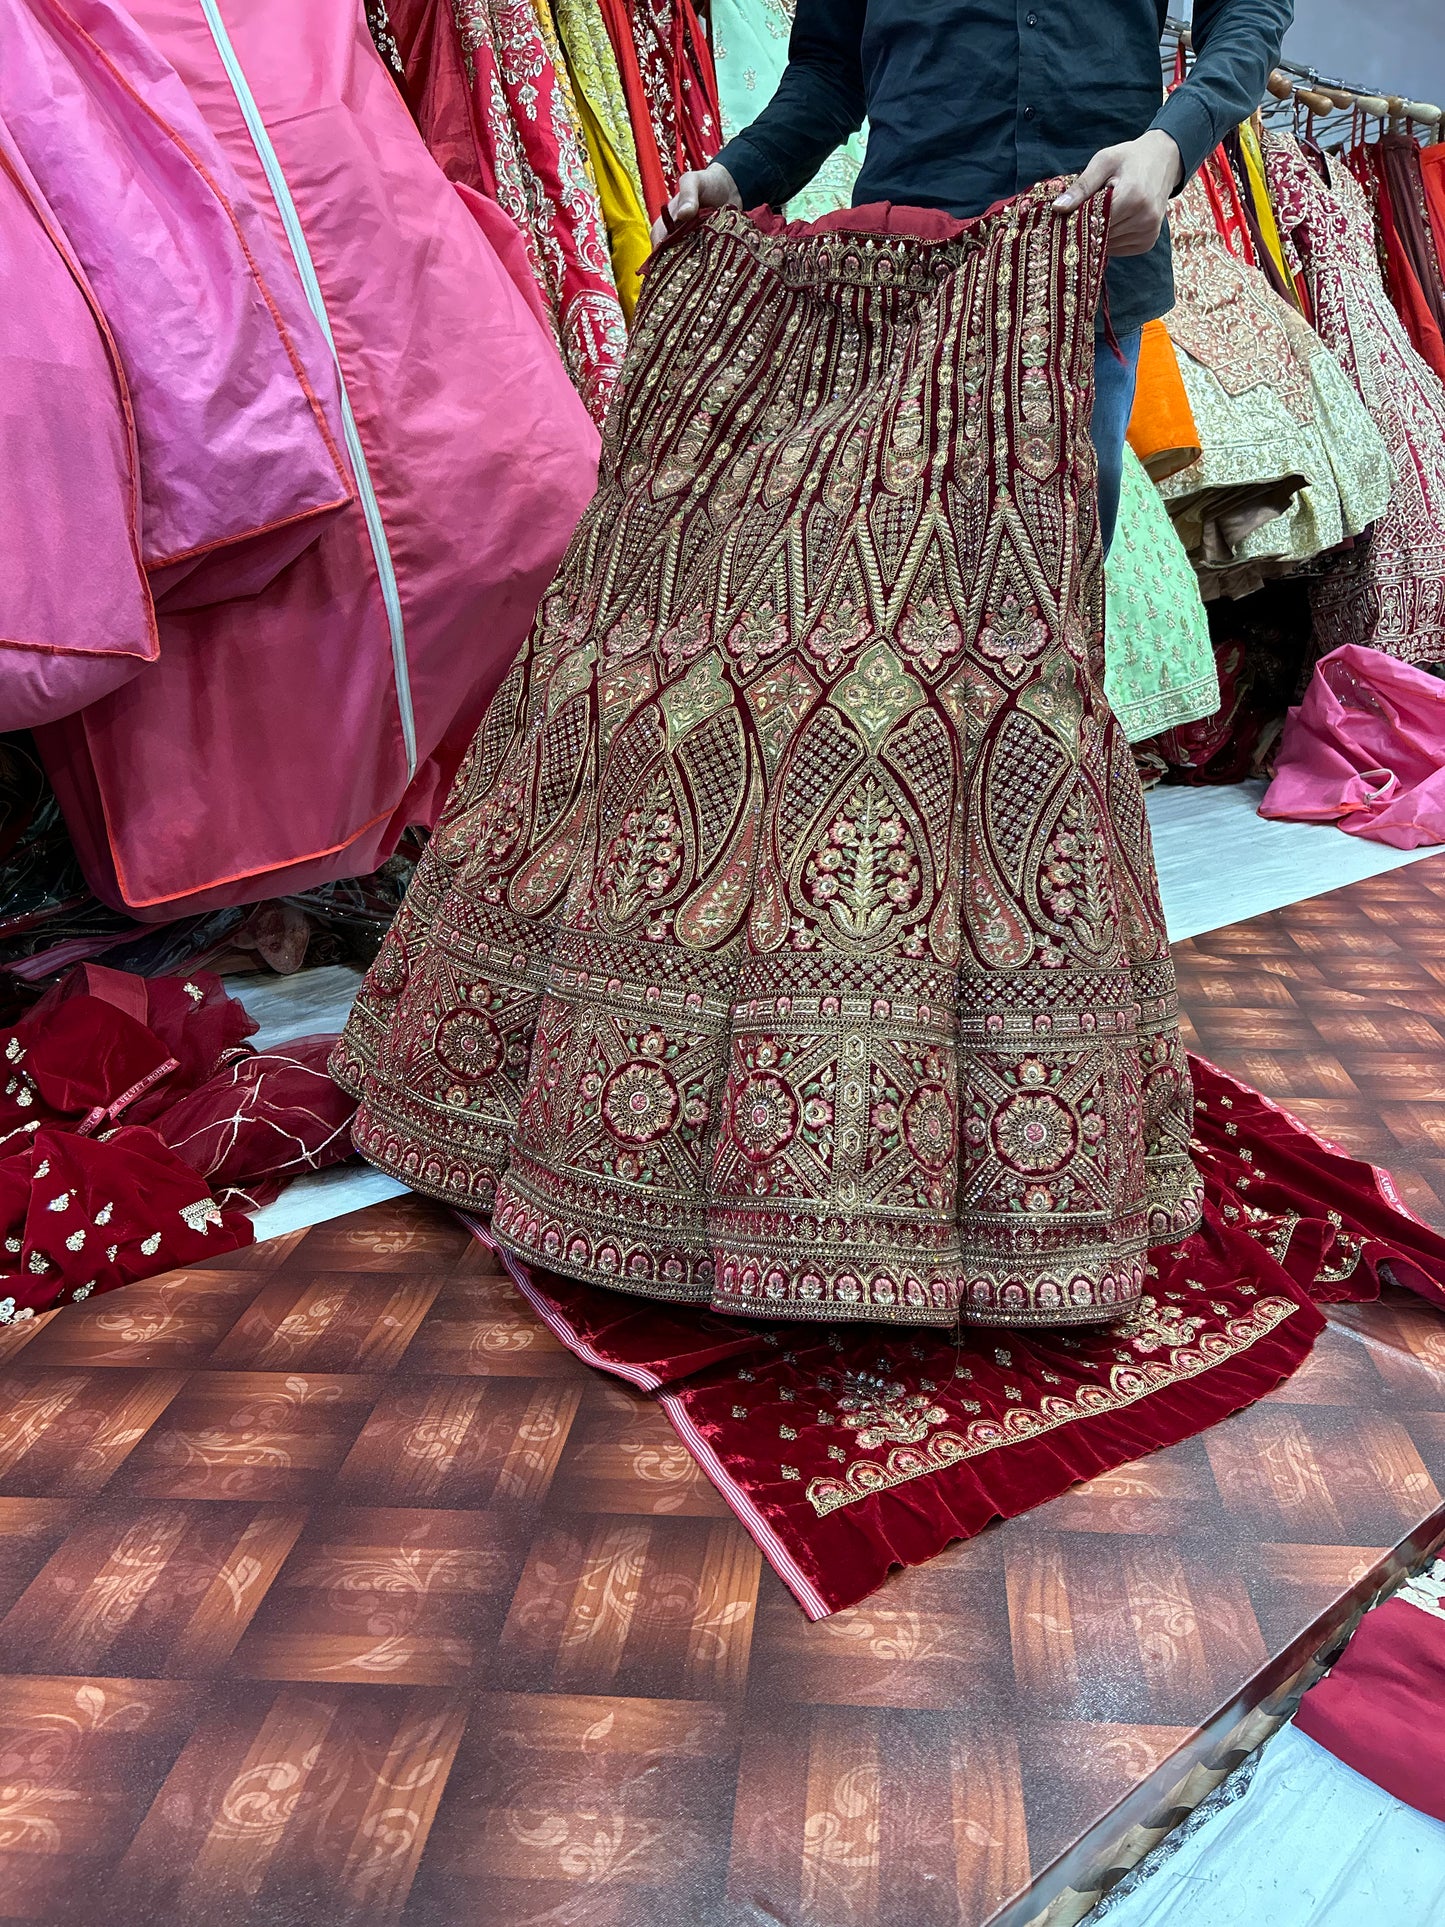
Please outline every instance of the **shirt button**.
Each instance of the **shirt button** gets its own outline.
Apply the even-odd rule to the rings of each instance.
[[[1024,106],[1023,113],[1024,118],[1031,121],[1035,116],[1036,110],[1032,105]]]
[[[1026,23],[1029,28],[1036,28],[1038,23],[1037,15],[1031,11],[1026,17]]]

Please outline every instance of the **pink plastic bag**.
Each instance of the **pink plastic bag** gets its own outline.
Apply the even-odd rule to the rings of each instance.
[[[140,554],[135,456],[124,379],[108,329],[36,183],[0,122],[0,262],[4,262],[4,318],[0,325],[0,522],[7,559],[0,569],[0,729],[28,728],[57,718],[117,687],[157,655],[155,620]]]
[[[247,556],[244,592],[258,589],[318,537],[318,522],[350,501],[334,372],[323,338],[295,288],[289,262],[275,246],[242,183],[170,64],[113,0],[0,0],[0,112],[103,310],[124,368],[140,459],[140,546],[157,595],[169,587],[168,569],[187,575],[185,603],[234,592],[223,571],[197,583],[195,564],[220,549],[259,542],[265,566]]]
[[[1445,843],[1445,681],[1375,650],[1351,644],[1336,650],[1318,662],[1301,704],[1289,711],[1276,766],[1276,775],[1260,807],[1260,816],[1275,819],[1336,823],[1348,833],[1405,849]]]
[[[260,594],[162,617],[160,660],[124,687],[36,738],[90,884],[108,902],[154,920],[295,891],[379,868],[408,824],[434,822],[458,763],[520,642],[595,484],[599,440],[551,342],[422,141],[351,0],[220,0],[221,21],[276,155],[320,285],[375,498],[384,545],[373,544],[359,500],[327,523],[318,541]],[[276,250],[290,255],[283,218],[199,0],[133,0],[134,21],[175,70],[259,212]]]

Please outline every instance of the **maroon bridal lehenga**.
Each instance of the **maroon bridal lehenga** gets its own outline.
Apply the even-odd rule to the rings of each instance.
[[[1206,1066],[1197,1122],[1139,778],[1102,691],[1101,555],[1088,416],[1107,206],[1056,216],[1047,183],[969,224],[914,210],[862,209],[802,228],[720,212],[667,244],[653,265],[606,426],[601,482],[522,653],[490,709],[400,915],[363,987],[332,1071],[359,1100],[357,1148],[416,1188],[460,1207],[498,1244],[532,1305],[582,1357],[662,1395],[675,1425],[811,1614],[830,1612],[954,1539],[1247,1405],[1298,1365],[1322,1324],[1317,1297],[1372,1295],[1383,1266],[1435,1293],[1445,1248],[1361,1168]]]

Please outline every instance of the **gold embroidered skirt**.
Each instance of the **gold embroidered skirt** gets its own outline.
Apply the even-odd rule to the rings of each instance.
[[[1140,1296],[1148,1248],[1194,1229],[1199,1187],[1189,1156],[1191,1092],[1142,796],[1131,752],[1102,694],[1101,560],[1088,415],[1107,212],[1099,201],[1061,218],[1047,183],[971,224],[899,210],[858,210],[798,229],[719,212],[667,244],[652,268],[605,432],[601,481],[526,645],[487,714],[401,912],[363,988],[332,1069],[361,1102],[354,1138],[363,1155],[425,1193],[491,1215],[497,1238],[550,1270],[624,1291],[761,1317],[1029,1324],[1116,1319]]]

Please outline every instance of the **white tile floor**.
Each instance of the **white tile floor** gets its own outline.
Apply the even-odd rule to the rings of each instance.
[[[1438,1927],[1445,1918],[1445,1825],[1391,1797],[1296,1729],[1288,1725],[1266,1745],[1244,1792],[1219,1802],[1163,1841],[1156,1862],[1106,1900],[1097,1912],[1098,1927]]]
[[[1175,941],[1254,916],[1432,853],[1428,850],[1403,852],[1343,835],[1333,827],[1267,822],[1256,814],[1263,783],[1216,788],[1155,788],[1148,801],[1168,930]],[[232,978],[230,988],[262,1026],[255,1041],[263,1046],[342,1027],[362,973],[334,965],[284,978],[260,974]],[[276,1202],[255,1214],[257,1238],[265,1238],[324,1221],[400,1193],[405,1188],[370,1168],[348,1165],[293,1183]]]
[[[1147,797],[1161,890],[1170,937],[1176,941],[1246,919],[1436,853],[1430,850],[1401,851],[1345,834],[1332,826],[1266,821],[1256,813],[1266,787],[1262,781],[1214,788],[1156,787]]]

